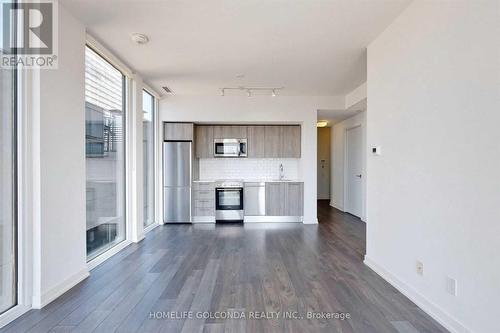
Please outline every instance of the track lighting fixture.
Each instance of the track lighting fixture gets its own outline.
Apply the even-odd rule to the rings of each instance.
[[[277,95],[277,91],[278,91],[285,88],[283,87],[251,87],[240,86],[236,87],[226,87],[220,88],[221,96],[225,96],[226,89],[227,90],[246,91],[248,97],[252,97],[252,94],[259,91],[266,92],[270,93],[271,96],[276,97]],[[258,93],[257,93],[256,95],[263,95]]]

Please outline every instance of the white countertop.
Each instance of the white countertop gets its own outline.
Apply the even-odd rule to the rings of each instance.
[[[294,179],[274,180],[276,179],[246,179],[242,181],[246,183],[251,182],[303,182],[302,180]],[[193,183],[212,182],[221,181],[221,179],[214,180],[212,179],[206,179],[202,180],[193,180]],[[230,181],[230,179],[227,180]],[[238,179],[239,181],[241,180],[239,179]]]

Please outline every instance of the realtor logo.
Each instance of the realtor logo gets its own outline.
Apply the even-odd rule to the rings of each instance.
[[[57,68],[57,57],[56,53],[57,39],[57,2],[49,0],[31,1],[26,0],[22,1],[2,3],[2,55],[1,63],[2,67],[10,67],[21,66],[24,68]]]

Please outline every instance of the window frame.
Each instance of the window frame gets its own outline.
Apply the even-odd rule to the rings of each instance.
[[[157,192],[156,194],[157,186],[157,177],[156,166],[158,157],[156,152],[157,142],[157,137],[156,139],[157,131],[157,102],[157,98],[155,94],[150,91],[147,87],[143,86],[141,92],[148,94],[152,99],[152,127],[153,131],[152,135],[153,143],[152,141],[153,161],[152,169],[153,175],[153,187],[152,191],[153,195],[151,201],[153,205],[153,214],[151,217],[152,222],[146,225],[144,222],[142,224],[145,232],[149,231],[152,226],[158,225],[157,216],[156,211],[157,201]],[[144,152],[142,157],[144,157]],[[145,172],[145,170],[142,171]]]
[[[123,71],[122,68],[113,61],[110,56],[106,55],[100,46],[96,45],[95,41],[90,40],[88,35],[85,45],[85,49],[88,48],[103,60],[117,70],[122,76],[122,82],[121,86],[122,90],[122,96],[123,120],[122,124],[123,136],[123,185],[123,198],[124,202],[123,209],[124,228],[123,229],[124,235],[123,240],[115,244],[103,252],[95,256],[89,258],[87,252],[86,262],[90,269],[91,269],[103,262],[113,255],[118,252],[130,243],[130,230],[128,212],[130,204],[129,201],[129,186],[127,174],[129,169],[129,163],[128,159],[129,153],[129,142],[128,138],[129,132],[129,122],[128,118],[129,110],[129,106],[128,99],[130,94],[128,81],[129,77],[128,73]]]

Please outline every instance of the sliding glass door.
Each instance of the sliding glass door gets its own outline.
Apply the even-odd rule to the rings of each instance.
[[[87,45],[85,55],[85,101],[86,131],[85,135],[86,151],[86,193],[87,259],[90,260],[108,250],[125,239],[126,234],[125,211],[125,91],[125,77],[122,73]]]
[[[154,197],[155,190],[154,186],[155,162],[154,156],[155,142],[155,98],[144,89],[142,98],[143,102],[143,162],[144,184],[143,194],[144,206],[144,227],[148,226],[154,223],[155,217],[154,210],[155,206],[154,203],[155,195]]]
[[[11,308],[17,304],[17,268],[16,261],[17,240],[16,228],[17,226],[16,181],[16,69],[0,68],[0,314]],[[9,50],[3,50],[0,42],[0,54],[7,54]],[[5,27],[0,25],[0,35],[2,34]]]

